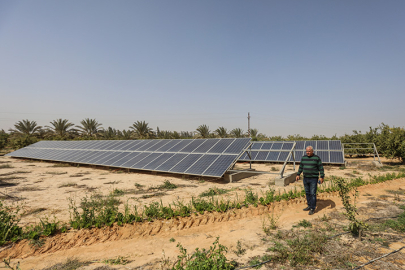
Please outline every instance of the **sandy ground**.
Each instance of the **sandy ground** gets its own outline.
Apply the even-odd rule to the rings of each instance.
[[[246,261],[253,256],[263,254],[266,248],[260,241],[264,234],[262,226],[269,218],[270,213],[278,218],[278,226],[284,229],[303,219],[318,219],[324,215],[342,208],[340,198],[335,194],[320,194],[317,212],[312,217],[302,210],[306,205],[304,199],[277,203],[270,207],[261,206],[220,213],[216,213],[169,220],[107,228],[76,231],[72,230],[65,234],[50,237],[42,248],[33,250],[25,240],[10,248],[0,248],[0,259],[12,257],[12,262],[20,261],[22,269],[42,269],[71,258],[95,262],[84,269],[92,269],[102,265],[101,261],[123,255],[131,262],[121,269],[158,269],[163,257],[174,261],[179,252],[175,245],[179,242],[190,251],[197,247],[204,248],[211,246],[216,237],[220,237],[220,242],[231,250],[235,248],[237,241],[241,241],[249,249],[242,259],[230,252],[227,257],[231,260]],[[279,187],[272,185],[275,174],[263,174],[243,179],[233,183],[228,183],[222,179],[211,179],[165,174],[154,174],[147,172],[130,172],[88,167],[59,167],[53,163],[0,157],[0,165],[10,165],[0,169],[0,177],[4,179],[8,177],[7,184],[0,186],[0,196],[6,203],[22,205],[25,212],[20,224],[27,225],[38,223],[40,218],[56,219],[62,222],[69,222],[69,200],[79,203],[82,198],[96,192],[106,195],[116,189],[124,191],[125,195],[121,196],[120,200],[141,208],[146,204],[157,201],[167,204],[177,200],[188,202],[203,192],[215,187],[232,191],[220,196],[224,198],[243,198],[246,189],[250,189],[260,194],[271,187],[277,190],[302,189],[302,181],[283,187]],[[325,166],[326,176],[362,177],[368,178],[368,174],[375,175],[391,172],[378,170],[370,165],[370,159],[354,159],[348,161],[348,166],[344,169],[337,166]],[[405,189],[405,179],[398,179],[379,184],[362,187],[358,190],[376,197],[385,194],[388,189],[392,190]],[[277,172],[281,168],[281,164],[253,164],[253,168],[259,171]],[[163,190],[149,189],[163,184],[167,180],[179,187],[172,190]],[[359,205],[369,203],[369,197],[360,197]],[[248,168],[250,164],[237,164],[236,169]],[[292,171],[292,165],[287,170]]]

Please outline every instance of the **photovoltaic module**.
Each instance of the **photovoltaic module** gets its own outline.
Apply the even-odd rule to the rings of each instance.
[[[305,150],[307,146],[312,146],[314,150],[314,154],[318,155],[321,159],[323,163],[340,164],[344,164],[344,156],[341,141],[337,140],[319,140],[317,141],[314,140],[310,141],[296,141],[295,152],[295,161],[299,163],[303,155],[305,155]],[[295,141],[267,141],[259,142],[257,141],[252,143],[251,148],[249,151],[251,156],[251,161],[272,162],[284,162],[287,158],[289,153],[293,147]],[[238,161],[250,161],[249,157],[245,152]],[[293,161],[292,155],[288,161],[291,162]]]
[[[234,165],[238,159],[251,144],[250,138],[225,138],[223,139],[184,139],[162,140],[107,140],[73,141],[41,141],[8,154],[5,156],[72,163],[104,166],[122,168],[163,172],[214,177],[222,177],[226,171]]]

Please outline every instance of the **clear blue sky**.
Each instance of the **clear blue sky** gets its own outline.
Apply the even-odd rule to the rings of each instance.
[[[251,112],[251,127],[270,136],[296,134],[311,136],[315,134],[330,136],[349,134],[354,130],[367,131],[369,126],[377,127],[381,122],[395,126],[405,127],[405,1],[258,1],[180,1],[170,0],[152,1],[17,1],[1,0],[0,6],[0,129],[8,130],[18,121],[24,119],[34,120],[43,126],[58,118],[65,118],[76,124],[85,118],[95,118],[106,127],[126,129],[137,120],[148,122],[153,129],[185,131],[194,131],[200,124],[207,124],[212,131],[221,126],[231,129],[239,127],[247,131],[247,112]]]

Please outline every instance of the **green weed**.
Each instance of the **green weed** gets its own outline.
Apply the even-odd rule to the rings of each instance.
[[[297,227],[303,227],[305,228],[312,227],[312,223],[308,221],[305,219],[304,219],[300,221],[299,222],[297,225]]]
[[[213,187],[215,188],[209,188],[209,190],[203,192],[198,196],[201,197],[205,197],[219,195],[224,194],[228,192],[229,192],[229,190],[217,188],[218,187]]]
[[[219,243],[219,237],[208,250],[196,248],[192,255],[188,254],[186,250],[179,242],[177,246],[181,254],[178,256],[178,260],[172,269],[179,270],[188,270],[209,269],[228,270],[236,268],[227,260],[225,255],[227,252],[227,248]]]
[[[125,265],[129,263],[129,260],[124,257],[120,256],[116,257],[118,258],[112,259],[107,259],[102,261],[103,263],[113,265]]]
[[[246,252],[246,248],[245,250],[242,246],[242,244],[240,240],[237,241],[236,250],[232,251],[239,257],[245,254]]]

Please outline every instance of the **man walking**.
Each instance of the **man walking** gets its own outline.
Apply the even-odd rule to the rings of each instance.
[[[313,147],[309,145],[306,149],[306,155],[303,156],[297,173],[296,180],[297,182],[300,178],[300,174],[303,172],[304,177],[303,180],[306,196],[308,206],[303,211],[309,211],[309,215],[313,215],[315,211],[316,207],[316,193],[317,191],[318,177],[321,184],[324,182],[324,169],[320,157],[314,154]]]

